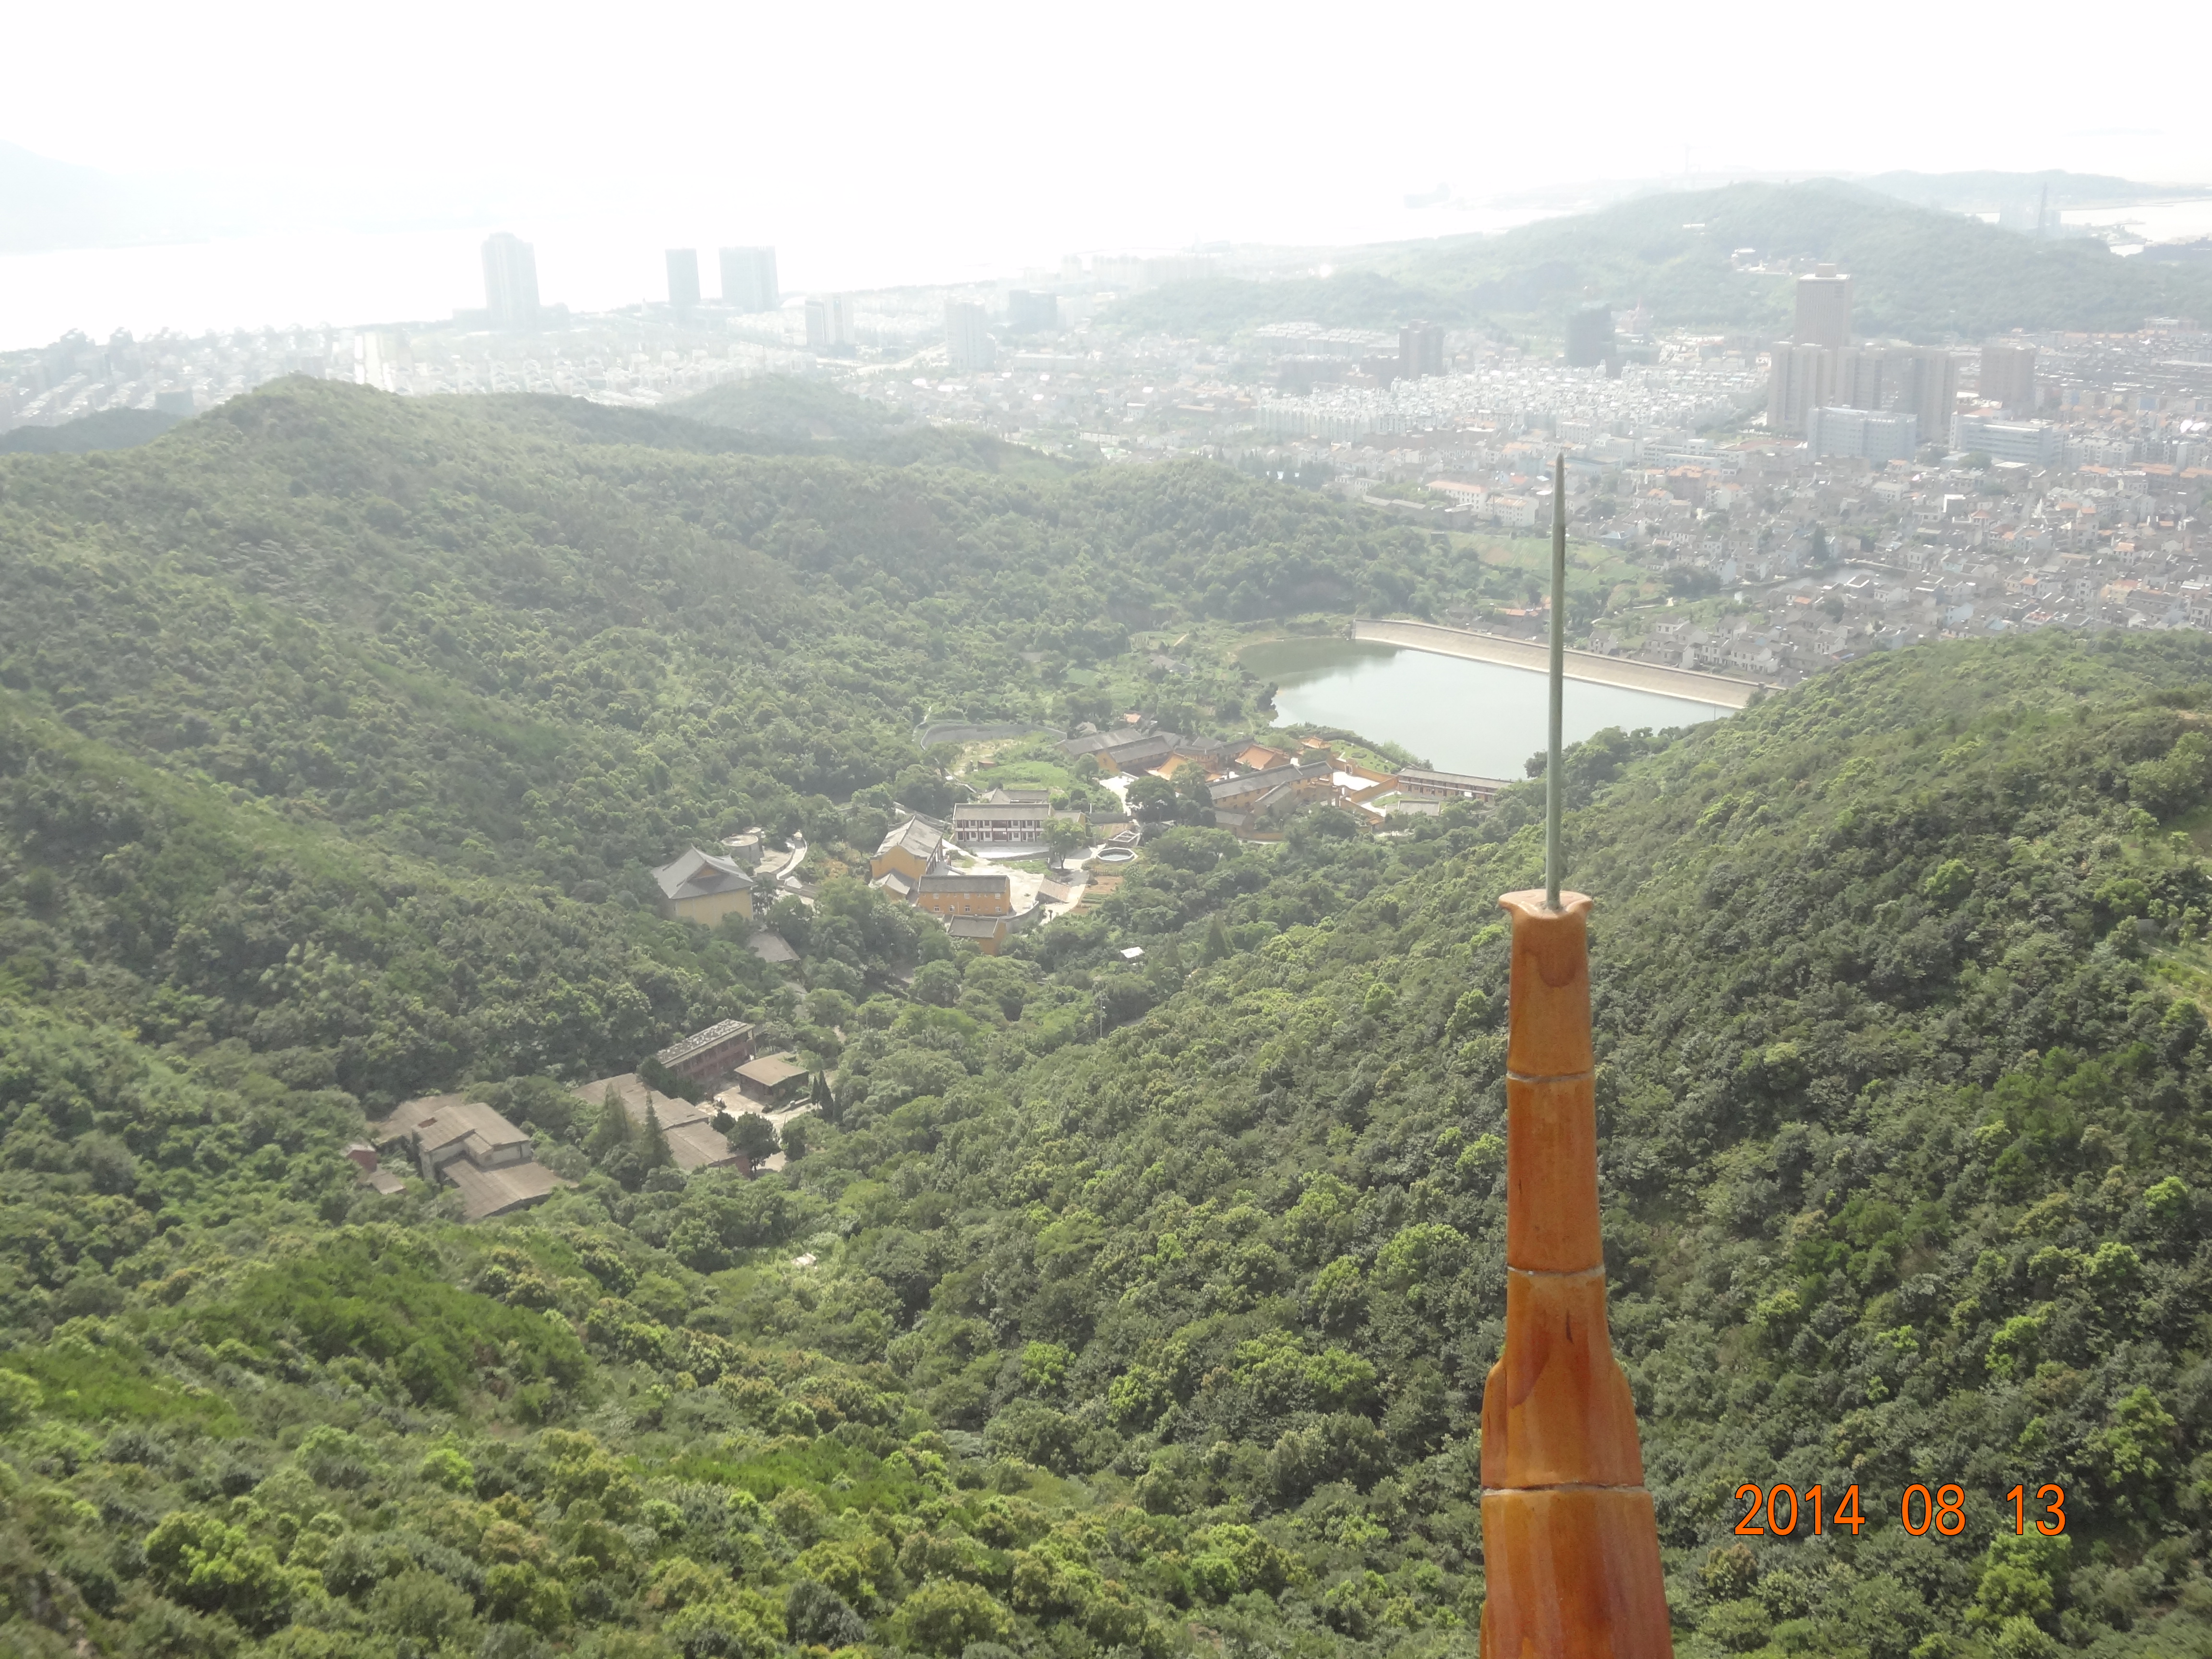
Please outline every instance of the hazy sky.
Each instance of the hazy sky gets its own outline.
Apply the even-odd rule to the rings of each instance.
[[[7,26],[12,76],[0,136],[49,155],[118,171],[246,173],[308,199],[335,195],[381,216],[558,239],[561,226],[620,222],[640,240],[638,298],[653,288],[659,246],[763,240],[780,246],[789,288],[1009,273],[1074,249],[1176,246],[1211,240],[1323,242],[1444,233],[1492,222],[1463,204],[1408,212],[1402,198],[1446,183],[1462,204],[1577,180],[1697,173],[2065,167],[2163,179],[2212,179],[2212,133],[2200,97],[2212,12],[2201,0],[2146,0],[2109,32],[2079,6],[1897,4],[1571,5],[1548,33],[1531,28],[1547,9],[1417,3],[1387,7],[1170,4],[537,6],[337,0],[311,7],[123,3],[15,6]],[[597,299],[565,293],[558,270],[542,271],[547,298]]]
[[[1439,181],[1469,197],[1579,179],[1636,177],[1696,169],[2071,168],[2172,178],[2212,177],[2212,131],[2201,102],[2212,11],[2198,0],[2147,0],[2109,34],[2079,5],[1845,4],[1570,5],[1548,36],[1528,27],[1547,9],[1413,3],[1384,7],[1178,3],[528,5],[338,0],[314,6],[124,3],[11,7],[9,57],[52,71],[11,76],[0,134],[44,153],[121,171],[205,167],[453,198],[456,182],[480,183],[517,208],[664,206],[799,233],[817,221],[989,227],[1021,220],[1069,246],[1237,237],[1320,240]]]

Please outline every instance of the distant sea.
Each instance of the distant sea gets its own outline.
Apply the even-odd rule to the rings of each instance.
[[[709,298],[720,290],[713,236],[659,219],[599,217],[542,222],[523,220],[467,229],[379,233],[285,233],[192,243],[0,256],[0,350],[43,345],[74,328],[102,340],[119,326],[143,338],[167,329],[189,336],[228,330],[447,321],[455,310],[483,305],[480,246],[488,231],[508,228],[535,246],[541,300],[582,313],[611,310],[666,295],[665,249],[696,246]],[[814,227],[807,238],[723,235],[721,240],[764,240],[777,246],[781,284],[787,294],[992,282],[1056,271],[1065,247],[1034,245],[1050,234],[1012,216],[1003,231],[985,240],[903,224],[895,230],[854,214]],[[1497,231],[1570,210],[1563,205],[1498,210],[1449,204],[1419,210],[1395,208],[1338,218],[1325,245]]]
[[[2164,201],[2148,201],[2120,207],[2066,210],[2059,216],[2064,223],[2103,228],[2120,225],[2146,242],[2187,240],[2212,234],[2212,197],[2191,197]]]

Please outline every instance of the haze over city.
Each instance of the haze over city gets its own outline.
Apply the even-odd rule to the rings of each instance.
[[[1109,22],[1024,8],[842,7],[832,23],[799,8],[665,6],[611,40],[586,11],[557,9],[522,30],[504,9],[343,5],[285,14],[278,29],[259,7],[169,8],[25,9],[9,25],[18,62],[101,61],[96,96],[63,76],[26,76],[0,114],[0,142],[151,187],[201,224],[265,240],[195,237],[198,253],[0,254],[0,344],[25,346],[63,331],[361,323],[439,315],[467,301],[469,234],[510,228],[543,247],[548,298],[599,311],[653,293],[659,246],[756,241],[780,246],[790,287],[853,289],[1014,276],[1078,250],[1169,250],[1224,241],[1319,246],[1495,228],[1653,181],[2054,167],[2158,182],[2212,179],[2212,137],[2195,112],[2191,52],[2140,49],[2202,32],[2191,7],[2162,3],[2130,14],[2129,46],[2061,52],[2034,27],[1987,30],[1962,11],[1884,3],[1854,11],[1848,29],[1747,3],[1706,8],[1678,22],[1629,5],[1589,6],[1556,32],[1460,6],[1417,5],[1358,22],[1328,9],[1122,7]],[[1783,116],[1793,64],[1838,94],[1833,118]]]

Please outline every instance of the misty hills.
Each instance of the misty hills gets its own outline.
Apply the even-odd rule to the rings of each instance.
[[[906,422],[884,409],[823,383],[774,374],[720,386],[665,406],[661,416],[724,435],[754,453],[830,454],[875,465],[951,466],[1046,480],[1064,476],[1079,466],[970,429],[939,428]]]
[[[1789,276],[1735,270],[1735,251],[1749,248],[1773,264],[1805,258],[1834,262],[1855,276],[1855,331],[1936,343],[2023,329],[2135,330],[2152,315],[2212,316],[2212,275],[2120,258],[2094,241],[2039,241],[1960,216],[1923,208],[1856,185],[1817,181],[1790,185],[1754,183],[1637,198],[1590,214],[1537,222],[1494,237],[1467,237],[1346,251],[1338,276],[1267,283],[1212,281],[1173,286],[1136,296],[1112,313],[1126,325],[1225,334],[1267,322],[1309,318],[1334,325],[1389,328],[1415,317],[1460,325],[1480,323],[1555,337],[1566,310],[1583,304],[1645,305],[1659,327],[1708,327],[1771,335],[1787,331],[1792,293]]]
[[[948,466],[1048,480],[1079,469],[1079,464],[1052,458],[976,431],[908,424],[873,404],[826,384],[765,374],[649,410],[617,409],[575,399],[515,394],[471,400],[476,411],[500,410],[508,421],[570,440],[722,455],[812,455],[884,466]],[[0,454],[76,454],[131,448],[149,441],[179,423],[179,416],[148,410],[112,409],[53,426],[24,427],[0,434]]]
[[[822,441],[878,437],[897,422],[892,413],[824,382],[768,374],[718,386],[670,405],[671,411],[719,427],[795,440]]]
[[[0,454],[77,454],[132,447],[152,440],[178,423],[181,416],[152,410],[109,409],[52,427],[31,426],[0,434]]]
[[[1917,205],[1967,212],[1990,210],[2006,206],[2038,204],[2046,188],[2051,210],[2123,205],[2177,191],[2191,192],[2202,187],[2148,185],[2112,175],[2083,174],[2055,168],[2032,172],[1980,170],[1932,173],[1909,170],[1893,171],[1853,180],[1862,186]]]

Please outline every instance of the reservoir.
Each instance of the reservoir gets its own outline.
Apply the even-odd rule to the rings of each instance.
[[[1238,659],[1255,678],[1277,684],[1277,724],[1307,723],[1344,729],[1370,739],[1398,743],[1439,769],[1505,779],[1522,778],[1527,760],[1547,744],[1547,677],[1526,670],[1377,643],[1333,638],[1266,641],[1244,649]],[[1564,688],[1564,740],[1570,745],[1609,726],[1665,728],[1701,722],[1729,710],[1641,690],[1567,679]]]

